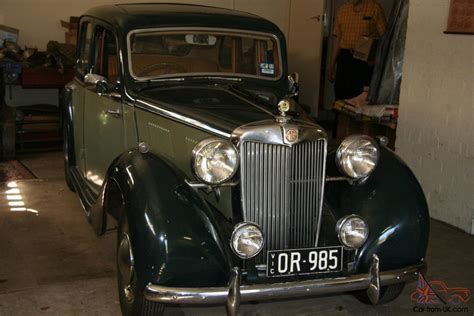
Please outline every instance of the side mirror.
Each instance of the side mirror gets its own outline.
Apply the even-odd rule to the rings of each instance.
[[[290,96],[291,97],[297,100],[298,99],[299,91],[299,74],[296,72],[292,72],[288,77],[289,88]]]
[[[109,84],[104,78],[104,80],[98,81],[96,84],[96,93],[99,95],[107,94],[111,92],[113,89],[113,85]]]
[[[299,74],[296,72],[291,73],[288,77],[288,78],[290,82],[290,83],[294,84],[298,84],[299,82]]]
[[[85,85],[89,87],[95,88],[95,92],[100,96],[108,96],[116,99],[120,99],[122,95],[116,91],[117,85],[108,82],[106,78],[100,75],[89,73],[84,78]]]

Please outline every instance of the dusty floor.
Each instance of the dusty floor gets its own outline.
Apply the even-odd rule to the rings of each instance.
[[[14,183],[0,183],[0,315],[120,315],[115,278],[114,250],[115,234],[111,232],[100,238],[95,236],[85,217],[80,203],[76,195],[68,190],[63,178],[63,167],[61,152],[27,156],[22,160],[39,179]],[[311,315],[320,314],[343,315],[401,315],[420,314],[413,311],[414,304],[410,299],[410,295],[415,289],[416,284],[411,282],[397,300],[389,304],[375,307],[362,304],[349,294],[279,302],[271,302],[256,304],[246,304],[241,307],[241,315]],[[474,237],[433,220],[430,244],[427,259],[429,265],[428,280],[443,280],[450,287],[467,287],[474,291]],[[207,308],[188,308],[172,312],[184,315],[224,315],[224,307]],[[474,292],[470,302],[464,306],[470,310],[465,313],[447,313],[457,315],[474,315]],[[8,206],[11,201],[24,202],[25,211],[14,211],[15,206]],[[7,197],[16,196],[13,201]]]

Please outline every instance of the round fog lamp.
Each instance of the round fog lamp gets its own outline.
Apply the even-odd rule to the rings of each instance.
[[[231,247],[236,255],[243,259],[247,259],[251,258],[255,256],[262,250],[264,243],[264,239],[263,234],[261,230],[256,224],[250,223],[240,223],[235,227],[231,237]]]
[[[350,248],[360,248],[366,241],[368,237],[369,232],[367,223],[365,221],[362,217],[355,215],[350,215],[340,219],[336,225],[337,229],[338,236],[340,241],[345,247]]]

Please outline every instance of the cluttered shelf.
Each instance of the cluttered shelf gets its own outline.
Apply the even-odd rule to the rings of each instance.
[[[0,92],[0,115],[2,126],[0,130],[0,159],[10,159],[15,157],[16,152],[23,151],[58,149],[62,147],[61,120],[60,110],[58,106],[58,93],[74,76],[75,47],[77,35],[77,26],[78,18],[72,16],[69,22],[61,21],[61,25],[67,28],[65,44],[54,41],[48,42],[46,51],[40,51],[36,48],[26,47],[22,48],[18,43],[19,30],[11,27],[0,25]]]
[[[352,134],[366,134],[373,137],[384,136],[388,139],[387,147],[394,149],[396,137],[396,131],[398,115],[398,106],[390,105],[375,105],[359,104],[355,103],[350,100],[339,100],[334,103],[334,109],[337,113],[337,132],[336,139],[341,140]]]

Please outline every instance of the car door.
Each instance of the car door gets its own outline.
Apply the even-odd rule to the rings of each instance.
[[[117,55],[117,43],[115,35],[108,29],[99,25],[95,27],[93,39],[93,64],[91,68],[90,73],[104,77],[107,83],[115,88],[108,93],[97,93],[95,85],[91,84],[87,85],[84,95],[85,115],[85,121],[84,130],[86,179],[90,186],[94,191],[98,192],[104,180],[107,169],[112,162],[118,155],[124,151],[122,111],[122,104],[120,92],[119,67]]]
[[[83,77],[89,72],[91,56],[90,57],[93,31],[93,25],[91,20],[83,19],[81,22],[79,35],[77,63],[75,68],[76,72],[74,80],[70,86],[72,91],[71,93],[72,103],[71,101],[73,116],[73,130],[75,157],[76,166],[77,170],[82,177],[85,177],[84,143],[84,94],[85,87]]]

